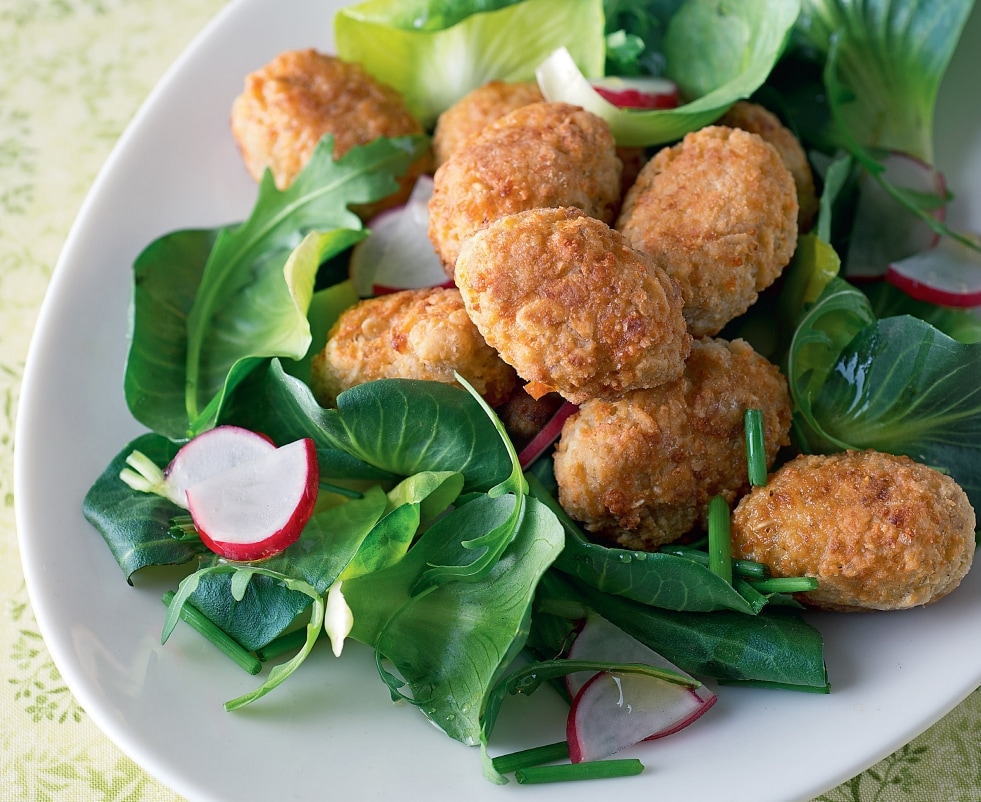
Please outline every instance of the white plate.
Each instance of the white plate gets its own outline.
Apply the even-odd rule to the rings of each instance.
[[[24,380],[17,431],[16,490],[21,552],[33,609],[53,659],[80,703],[108,736],[147,770],[189,800],[409,798],[495,800],[521,792],[542,800],[592,800],[601,788],[626,800],[643,798],[785,802],[810,799],[891,753],[953,707],[981,682],[981,650],[976,635],[981,605],[981,571],[976,569],[958,591],[933,608],[895,614],[814,617],[826,637],[832,695],[722,688],[719,704],[704,719],[676,736],[632,750],[648,767],[643,775],[606,784],[498,788],[482,779],[477,751],[450,741],[407,705],[393,706],[366,649],[351,648],[340,661],[321,648],[288,683],[248,709],[225,714],[221,704],[258,684],[183,626],[163,648],[158,641],[164,613],[160,595],[173,582],[141,577],[129,588],[99,535],[81,518],[81,498],[117,450],[141,430],[126,411],[122,389],[130,265],[146,242],[173,228],[219,224],[243,218],[256,192],[241,165],[227,125],[229,107],[246,74],[288,47],[330,47],[330,20],[339,3],[322,0],[243,0],[229,6],[176,64],[122,138],[84,205],[59,262],[41,313]],[[974,89],[981,58],[962,48],[951,68],[939,110],[939,159],[960,199],[961,217],[981,231],[981,113]],[[496,735],[496,753],[562,738],[562,704],[544,690],[529,700],[510,700]],[[966,39],[981,37],[981,14],[974,14]]]

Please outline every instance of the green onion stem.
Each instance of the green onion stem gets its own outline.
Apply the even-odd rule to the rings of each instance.
[[[180,609],[180,618],[207,639],[248,673],[255,675],[259,673],[262,667],[260,661],[250,652],[245,649],[198,610],[186,602]],[[163,603],[169,607],[176,594],[172,591],[167,591],[162,598]]]
[[[364,497],[362,492],[349,488],[324,481],[320,481],[319,484],[320,489],[352,499],[360,499]]]
[[[520,769],[515,772],[515,780],[521,784],[536,784],[557,782],[612,778],[638,775],[644,770],[643,764],[638,759],[614,759],[547,766],[537,766]]]
[[[708,527],[708,540],[709,570],[731,584],[733,572],[730,537],[730,512],[728,504],[722,496],[716,496],[711,499],[709,506]]]
[[[305,628],[290,631],[275,638],[265,646],[256,650],[256,655],[260,661],[264,662],[301,648],[306,642],[307,633]]]
[[[817,589],[819,584],[815,577],[773,577],[762,580],[751,580],[749,584],[757,591],[763,593],[794,593],[811,591]]]
[[[734,574],[750,579],[765,579],[770,577],[770,568],[765,564],[747,560],[733,559],[732,563]],[[659,548],[659,552],[667,554],[686,558],[707,566],[709,561],[708,552],[686,545],[668,544]]]
[[[767,481],[767,464],[764,439],[763,416],[762,409],[747,409],[744,414],[744,423],[749,483],[753,486],[764,486]]]
[[[492,759],[492,764],[495,770],[502,774],[508,773],[556,761],[568,759],[569,755],[568,745],[566,741],[555,743],[523,750],[499,756]]]
[[[200,535],[190,515],[178,515],[173,517],[169,520],[168,533],[170,536],[181,542],[187,542],[196,540],[200,540]]]

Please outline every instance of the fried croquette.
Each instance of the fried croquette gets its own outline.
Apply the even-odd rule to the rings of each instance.
[[[712,496],[721,495],[731,504],[748,490],[744,411],[753,407],[763,411],[766,464],[772,467],[780,447],[789,444],[791,409],[787,384],[780,371],[743,340],[695,339],[682,378],[657,388],[634,391],[615,401],[588,400],[566,421],[553,460],[559,500],[564,509],[588,531],[620,547],[652,551],[706,525],[708,506]]]
[[[435,167],[439,167],[470,138],[484,130],[488,125],[512,111],[532,103],[543,102],[544,98],[537,84],[530,82],[507,82],[494,79],[470,92],[438,116],[432,142]]]
[[[775,148],[794,179],[798,198],[798,229],[803,232],[810,228],[817,213],[819,206],[812,169],[800,141],[787,127],[782,124],[777,116],[761,105],[748,101],[737,101],[716,124],[723,125],[756,133]]]
[[[359,65],[310,49],[283,52],[261,68],[246,76],[244,92],[232,102],[231,127],[249,172],[258,182],[267,168],[271,171],[277,187],[283,189],[290,185],[306,164],[320,138],[327,133],[334,135],[334,158],[340,158],[355,146],[366,144],[380,137],[394,137],[424,133],[422,126],[410,113],[400,93],[375,79]],[[427,154],[413,165],[400,182],[401,189],[389,199],[357,209],[365,219],[387,206],[404,202],[416,177],[431,168],[431,155]]]
[[[536,398],[554,391],[576,404],[595,397],[614,398],[632,389],[654,386],[675,379],[682,373],[691,342],[681,311],[681,295],[676,285],[645,255],[632,249],[624,237],[604,223],[573,207],[554,209],[534,209],[502,217],[475,234],[464,245],[456,265],[456,280],[471,318],[489,345],[527,382],[526,389]]]
[[[726,323],[745,312],[756,301],[758,293],[773,283],[788,263],[796,247],[798,203],[794,180],[775,149],[754,133],[721,126],[711,126],[689,134],[678,145],[660,150],[644,167],[633,186],[628,190],[616,226],[636,248],[649,253],[680,285],[685,302],[685,317],[693,337],[717,334]]]
[[[758,487],[742,499],[733,514],[731,533],[733,555],[768,564],[774,576],[813,576],[819,581],[818,589],[797,595],[800,601],[819,608],[840,611],[904,609],[927,604],[945,596],[958,585],[971,566],[975,549],[975,513],[966,495],[953,479],[907,457],[867,450],[797,457],[776,471],[765,486]]]
[[[518,385],[514,372],[484,341],[466,313],[459,291],[453,287],[399,291],[362,301],[344,312],[329,332],[327,346],[313,359],[311,387],[321,405],[332,406],[340,392],[356,385],[382,378],[410,378],[455,383],[454,371],[459,372],[493,407],[503,403]]]
[[[606,223],[612,223],[621,198],[621,165],[608,124],[597,116],[578,107],[562,103],[543,102],[526,105],[496,120],[452,155],[435,173],[433,195],[429,204],[429,235],[451,278],[462,245],[476,231],[504,215],[536,208],[573,206]]]

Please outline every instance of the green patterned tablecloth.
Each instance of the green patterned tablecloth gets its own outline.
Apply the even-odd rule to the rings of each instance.
[[[82,199],[123,128],[158,79],[196,33],[225,3],[219,0],[0,0],[0,421],[0,604],[0,723],[0,800],[138,801],[177,800],[176,795],[143,772],[102,735],[70,695],[46,651],[33,618],[20,566],[14,519],[12,451],[14,420],[21,378],[33,325],[57,256]],[[981,798],[981,694],[976,692],[945,719],[880,764],[820,798],[824,802],[975,802]]]

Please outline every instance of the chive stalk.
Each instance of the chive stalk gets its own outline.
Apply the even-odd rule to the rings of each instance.
[[[761,580],[749,581],[753,588],[761,593],[795,593],[812,591],[818,588],[819,582],[815,577],[773,577]]]
[[[644,770],[643,764],[638,759],[615,759],[563,764],[551,766],[537,766],[520,769],[515,772],[515,779],[520,784],[532,784],[613,778],[638,775]]]
[[[708,542],[709,570],[731,584],[733,572],[730,537],[730,512],[728,504],[722,496],[716,496],[711,499],[709,506],[708,525]]]
[[[765,579],[770,577],[770,569],[766,564],[742,559],[732,559],[733,573],[748,579]],[[665,554],[682,557],[697,562],[702,565],[708,565],[709,557],[706,551],[686,545],[676,544],[667,544],[660,547],[659,551]]]
[[[748,478],[751,486],[764,486],[767,481],[767,469],[764,439],[763,416],[762,409],[747,409],[744,414],[744,424],[747,458]]]
[[[359,491],[329,482],[320,480],[319,485],[320,489],[352,499],[362,499],[365,495]]]
[[[183,542],[188,542],[200,540],[200,535],[190,515],[178,515],[171,518],[168,523],[168,534],[177,540]]]
[[[250,674],[255,675],[261,671],[261,662],[250,652],[245,649],[198,610],[186,602],[180,609],[180,618],[213,644],[242,668]],[[175,596],[174,591],[168,591],[162,595],[162,602],[169,607]]]
[[[568,759],[569,755],[568,743],[564,741],[531,748],[499,756],[492,759],[492,764],[495,770],[502,774],[506,774],[556,761]]]

